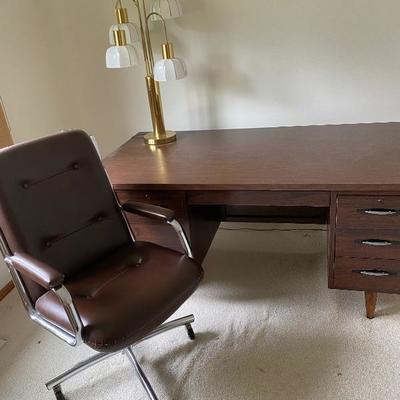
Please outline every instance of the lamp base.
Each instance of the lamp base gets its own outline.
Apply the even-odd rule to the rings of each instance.
[[[166,131],[165,134],[161,135],[157,138],[154,132],[151,132],[144,135],[144,139],[146,144],[149,145],[161,145],[171,143],[177,141],[176,132],[172,131]]]

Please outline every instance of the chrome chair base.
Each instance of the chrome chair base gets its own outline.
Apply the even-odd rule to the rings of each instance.
[[[189,337],[192,341],[196,338],[191,324],[194,322],[194,315],[189,315],[184,317],[165,323],[155,330],[139,341],[128,347],[119,351],[112,353],[100,353],[93,356],[88,359],[77,364],[72,368],[48,382],[46,384],[47,389],[53,391],[57,400],[66,400],[62,392],[61,384],[80,373],[104,360],[121,353],[124,353],[130,361],[139,377],[140,381],[146,392],[150,400],[158,400],[154,390],[137,360],[132,350],[135,345],[158,335],[173,329],[180,327],[185,326]]]
[[[61,387],[62,386],[55,386],[53,389],[56,399],[57,400],[66,400],[62,392]]]

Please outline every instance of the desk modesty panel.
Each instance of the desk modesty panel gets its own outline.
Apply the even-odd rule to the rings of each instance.
[[[152,147],[145,146],[141,133],[132,138],[103,161],[120,201],[135,200],[162,205],[173,209],[189,235],[198,261],[203,260],[221,221],[319,222],[329,224],[328,264],[329,272],[329,287],[365,291],[370,318],[377,292],[400,293],[400,123],[365,124],[199,131],[178,132],[178,142],[166,146]],[[139,217],[130,217],[133,229],[139,239],[150,240],[178,249],[180,245],[165,227]]]

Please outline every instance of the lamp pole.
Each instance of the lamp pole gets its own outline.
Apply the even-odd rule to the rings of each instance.
[[[138,60],[137,53],[132,43],[141,41],[146,68],[145,80],[148,96],[153,131],[144,135],[145,142],[149,145],[162,145],[176,141],[176,133],[165,129],[159,81],[182,80],[186,75],[186,68],[183,62],[174,56],[173,44],[168,41],[166,23],[163,14],[167,14],[166,18],[182,16],[182,9],[178,0],[157,0],[153,3],[152,12],[148,13],[146,7],[146,0],[132,0],[138,11],[140,34],[135,26],[129,22],[127,9],[123,7],[122,0],[117,0],[115,7],[117,19],[117,24],[111,27],[109,36],[112,46],[107,50],[106,59],[107,68],[120,68],[131,67],[137,64]],[[155,62],[149,27],[149,19],[161,20],[164,29],[165,41],[162,45],[162,59]]]
[[[133,0],[133,2],[137,8],[138,12],[140,30],[142,47],[146,66],[146,75],[145,79],[152,122],[153,132],[147,133],[144,137],[145,142],[149,145],[158,145],[170,143],[176,141],[176,133],[172,131],[167,131],[165,127],[162,104],[160,88],[159,82],[155,81],[154,76],[154,57],[148,23],[149,19],[153,14],[159,17],[164,25],[164,30],[166,34],[166,26],[164,18],[159,14],[154,12],[147,15],[146,5],[145,0]],[[121,1],[117,1],[117,7],[118,3],[122,7]],[[117,16],[119,15],[118,7],[117,9]]]

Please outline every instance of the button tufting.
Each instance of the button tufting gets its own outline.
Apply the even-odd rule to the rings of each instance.
[[[98,222],[102,222],[104,219],[104,217],[102,216],[98,216],[97,219]]]
[[[47,241],[45,244],[46,247],[49,248],[53,245],[52,244],[50,241]]]
[[[22,186],[24,189],[28,189],[29,187],[29,183],[28,182],[24,182],[23,181]]]
[[[79,164],[78,163],[74,163],[72,166],[73,169],[75,170],[79,169]]]

